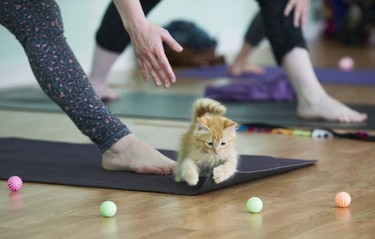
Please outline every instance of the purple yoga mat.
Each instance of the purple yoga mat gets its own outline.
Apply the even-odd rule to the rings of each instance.
[[[347,84],[354,85],[375,85],[375,70],[371,69],[355,69],[351,71],[343,71],[339,69],[331,68],[316,68],[315,71],[317,75],[319,80],[323,83]],[[244,79],[264,78],[269,79],[285,74],[282,68],[269,66],[265,67],[265,73],[259,75],[253,74],[245,74],[238,76],[233,76],[229,74],[227,70],[228,66],[224,65],[209,66],[211,67],[189,69],[185,70],[176,70],[176,77],[189,77],[194,78],[198,77],[205,78],[215,78],[222,77],[236,79]]]

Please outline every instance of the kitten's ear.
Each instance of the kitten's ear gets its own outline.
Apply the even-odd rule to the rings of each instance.
[[[234,132],[236,131],[237,123],[231,120],[227,119],[224,122],[224,130],[227,132]]]
[[[208,129],[207,123],[205,119],[201,118],[198,118],[197,121],[197,130],[200,131],[207,131]]]

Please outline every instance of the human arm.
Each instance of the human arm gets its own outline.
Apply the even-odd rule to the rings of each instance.
[[[139,0],[113,0],[120,14],[124,25],[130,36],[132,45],[142,76],[145,81],[148,81],[150,76],[152,78],[156,86],[160,86],[162,83],[165,87],[169,87],[171,83],[176,81],[176,78],[171,66],[164,52],[163,43],[164,42],[172,49],[178,52],[182,51],[182,47],[175,41],[168,31],[157,25],[147,20],[140,4]]]

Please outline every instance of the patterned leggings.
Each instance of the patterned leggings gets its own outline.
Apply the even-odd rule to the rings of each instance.
[[[288,17],[284,17],[283,12],[288,0],[258,0],[261,10],[256,16],[246,32],[245,40],[249,43],[254,46],[258,44],[266,35],[271,44],[275,58],[278,64],[281,65],[284,56],[295,47],[307,48],[302,32],[301,28],[294,27],[293,22],[294,11]],[[97,44],[103,48],[121,54],[130,42],[130,38],[128,34],[125,30],[120,16],[112,0],[106,11],[96,35]],[[140,0],[143,10],[146,15],[161,1],[159,0]]]
[[[87,135],[93,142],[97,144],[102,152],[106,151],[111,145],[121,138],[130,133],[129,129],[117,118],[113,115],[96,95],[85,74],[69,46],[63,34],[64,30],[59,8],[57,4],[54,0],[0,0],[0,24],[6,27],[17,39],[23,47],[26,53],[33,72],[42,90],[67,114],[83,134]]]

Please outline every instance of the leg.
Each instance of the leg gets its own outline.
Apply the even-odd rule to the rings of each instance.
[[[287,0],[259,0],[267,36],[270,42],[277,62],[285,69],[294,88],[297,94],[298,100],[298,104],[297,113],[300,117],[309,119],[316,118],[330,121],[349,122],[359,122],[367,119],[367,115],[352,110],[328,95],[323,88],[317,78],[313,69],[302,33],[302,29],[293,27],[293,13],[288,17],[284,17],[283,13]]]
[[[106,11],[96,35],[96,43],[91,70],[89,77],[94,89],[99,97],[104,100],[113,100],[118,98],[119,94],[115,91],[109,88],[107,78],[111,68],[115,62],[130,43],[131,39],[125,29],[120,16],[114,3],[111,1]],[[161,0],[155,0],[151,1],[147,0],[140,0],[141,4],[145,14],[147,15]]]
[[[297,114],[301,117],[307,119],[314,119],[318,118],[330,121],[347,122],[360,122],[367,119],[367,115],[353,110],[328,95],[321,85],[316,76],[308,54],[307,50],[303,48],[294,48],[292,51],[286,54],[283,60],[283,66],[287,73],[296,92],[297,92],[298,100]]]
[[[223,164],[222,164],[218,166],[213,169],[213,179],[215,183],[220,183],[226,180],[235,174],[237,165],[237,159],[233,160],[229,160]]]
[[[97,144],[103,153],[103,167],[114,170],[128,170],[143,173],[155,173],[159,174],[170,173],[173,168],[173,161],[163,156],[158,152],[145,145],[132,135],[126,126],[108,110],[93,90],[86,76],[66,41],[63,32],[63,25],[60,12],[56,3],[51,0],[41,0],[35,1],[20,0],[9,2],[0,2],[0,23],[13,33],[22,45],[27,55],[34,74],[41,88],[70,118],[80,130],[84,134]],[[114,166],[110,168],[106,164],[109,160]]]
[[[242,47],[240,51],[236,56],[234,61],[229,68],[229,72],[233,75],[240,75],[244,73],[251,73],[260,74],[264,72],[263,68],[258,66],[254,65],[248,63],[249,58],[252,53],[257,46],[265,37],[264,27],[261,13],[259,11],[252,21],[246,33],[244,41]]]
[[[179,182],[180,181],[184,181],[191,186],[196,186],[199,180],[199,170],[196,164],[190,159],[184,159],[179,166],[181,167],[178,170],[179,173],[178,176],[176,176],[175,180]]]

